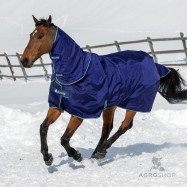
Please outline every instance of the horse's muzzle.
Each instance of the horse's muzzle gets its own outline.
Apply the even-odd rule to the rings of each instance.
[[[22,65],[26,68],[30,68],[32,65],[32,63],[29,63],[29,62],[28,58],[23,58],[25,59],[21,59],[21,61]]]

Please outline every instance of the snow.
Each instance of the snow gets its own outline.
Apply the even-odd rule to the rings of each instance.
[[[7,79],[0,82],[0,186],[12,187],[23,186],[55,186],[66,186],[70,187],[77,186],[83,187],[86,186],[120,186],[152,186],[179,186],[183,187],[187,186],[187,136],[186,119],[187,109],[186,104],[169,105],[159,94],[157,96],[152,112],[147,114],[138,113],[135,119],[133,128],[124,135],[109,149],[106,157],[98,161],[89,159],[100,137],[102,126],[102,119],[85,120],[72,138],[71,143],[84,157],[83,161],[79,163],[68,157],[67,154],[60,144],[60,139],[67,125],[70,115],[65,113],[49,128],[48,139],[49,151],[54,155],[54,162],[52,166],[48,167],[44,164],[40,150],[40,146],[39,127],[46,115],[48,107],[47,99],[48,97],[49,82],[39,79],[31,80],[26,83],[22,80],[13,81]],[[144,0],[140,1],[130,0],[105,0],[101,1],[97,0],[93,1],[84,0],[80,1],[74,0],[51,1],[33,0],[9,0],[11,1],[0,0],[1,4],[0,11],[1,30],[0,31],[0,53],[7,51],[9,54],[17,52],[22,52],[28,40],[29,34],[33,29],[34,25],[31,16],[33,14],[37,17],[46,17],[51,14],[55,23],[69,34],[82,46],[89,43],[94,44],[110,43],[112,41],[117,40],[122,41],[140,39],[150,36],[155,37],[160,37],[177,36],[180,31],[186,32],[186,25],[181,21],[186,15],[185,6],[187,2],[183,0],[178,1],[170,0],[160,1],[162,0]],[[125,111],[121,109],[117,109],[114,121],[114,128],[111,135],[117,130],[124,117]],[[152,158],[162,156],[161,165],[167,171],[149,170],[153,167]],[[176,67],[187,81],[187,71],[186,67]],[[184,59],[183,55],[177,54],[174,59]],[[162,44],[157,44],[158,49],[163,48]],[[98,51],[103,54],[106,51]],[[172,47],[179,44],[174,43]],[[171,46],[168,43],[166,47]],[[47,61],[50,58],[45,57]],[[141,46],[138,47],[141,51]]]

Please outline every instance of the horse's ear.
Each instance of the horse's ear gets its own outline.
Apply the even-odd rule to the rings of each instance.
[[[35,18],[33,14],[32,16],[35,23],[39,22],[37,21],[39,20]]]
[[[51,24],[52,23],[52,19],[51,14],[48,19],[48,23]]]
[[[51,15],[50,15],[47,21],[47,26],[50,27],[52,22],[52,18]]]

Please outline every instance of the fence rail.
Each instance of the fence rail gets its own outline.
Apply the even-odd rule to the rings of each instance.
[[[93,49],[98,49],[110,47],[116,47],[116,48],[118,52],[122,51],[121,48],[123,45],[144,43],[149,45],[149,50],[151,51],[147,51],[154,59],[155,62],[158,63],[158,55],[169,54],[176,54],[181,53],[185,54],[186,59],[187,57],[187,47],[186,43],[187,37],[184,36],[184,33],[181,32],[179,36],[180,37],[162,38],[154,38],[148,37],[145,39],[133,41],[129,41],[121,42],[115,41],[112,43],[99,45],[95,45],[91,46],[92,45],[87,45],[82,49],[90,52],[94,52]],[[20,78],[24,78],[26,82],[29,78],[37,78],[42,77],[46,79],[48,81],[51,75],[47,70],[47,66],[51,66],[51,63],[44,63],[43,61],[43,57],[39,58],[39,64],[34,64],[33,67],[42,67],[44,73],[41,75],[29,75],[27,74],[27,70],[23,67],[20,61],[21,54],[17,53],[15,54],[11,54],[3,53],[5,54],[0,54],[0,79],[6,78],[10,78],[16,81],[16,79]],[[159,51],[155,50],[154,46],[154,42],[167,42],[170,41],[180,41],[183,47],[182,49],[170,50],[161,50]],[[187,66],[187,63],[176,63],[168,64],[167,62],[166,66]],[[22,75],[15,75],[15,71],[13,70],[16,68],[20,68],[22,73]],[[1,71],[2,69],[3,68],[9,69],[10,73],[10,75],[5,74]],[[10,58],[11,58],[13,57],[17,58],[17,64],[12,64]],[[1,58],[5,58],[7,64],[2,64],[1,62]]]

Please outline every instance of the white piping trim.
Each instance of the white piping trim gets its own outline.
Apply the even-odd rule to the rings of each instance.
[[[60,106],[61,106],[62,99],[63,95],[60,95],[59,108],[62,110]],[[60,87],[62,92],[62,85],[57,82],[57,79],[55,81]]]
[[[170,72],[171,74],[171,70],[167,68],[169,71],[166,75],[160,77],[160,79],[167,76]]]
[[[68,86],[72,85],[78,82],[83,79],[86,75],[91,63],[91,55],[90,53],[90,58],[89,63],[83,76],[77,80],[71,83],[67,84],[62,83],[58,80],[58,76],[56,76],[56,79],[58,83],[63,85]]]
[[[58,27],[57,27],[55,36],[54,43],[55,43],[57,37],[58,31]]]

